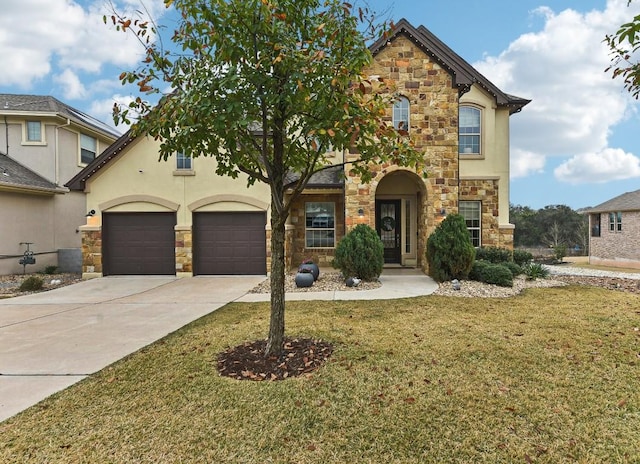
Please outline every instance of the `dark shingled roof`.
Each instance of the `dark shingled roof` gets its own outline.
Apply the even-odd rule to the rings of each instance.
[[[121,134],[113,128],[89,115],[62,102],[51,96],[26,95],[6,94],[0,94],[0,114],[7,114],[24,112],[45,113],[51,113],[66,118],[84,126],[89,127],[99,132],[107,134],[115,138],[119,137]]]
[[[344,184],[343,165],[338,165],[326,168],[312,175],[306,187],[307,188],[342,188]],[[300,177],[298,173],[290,173],[286,176],[285,183],[286,185],[290,185],[297,181]]]
[[[13,188],[17,189],[51,193],[64,193],[67,189],[60,188],[55,184],[47,180],[28,168],[2,153],[0,153],[0,188],[5,187]]]
[[[592,208],[587,209],[585,212],[590,213],[615,212],[620,211],[631,211],[640,210],[640,190],[635,190],[637,191],[628,192],[618,196]]]

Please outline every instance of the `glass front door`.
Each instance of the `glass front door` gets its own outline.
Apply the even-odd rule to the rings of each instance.
[[[384,245],[384,259],[385,263],[401,263],[401,200],[376,200],[376,229]]]

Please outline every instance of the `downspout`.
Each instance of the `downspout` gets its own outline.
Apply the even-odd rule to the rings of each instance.
[[[6,146],[6,151],[5,153],[8,157],[9,155],[9,133],[8,126],[7,117],[5,114],[4,119],[5,128]]]
[[[70,120],[71,119],[67,118],[67,122],[65,124],[56,126],[55,129],[55,154],[54,152],[55,160],[55,185],[59,185],[60,178],[59,171],[59,129],[70,125]]]

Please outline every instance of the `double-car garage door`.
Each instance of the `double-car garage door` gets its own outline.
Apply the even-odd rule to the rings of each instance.
[[[253,274],[261,275],[266,273],[266,255],[265,214],[260,212],[205,212],[193,214],[193,260],[194,274],[204,275]],[[103,213],[103,275],[175,275],[175,232],[176,218],[175,213]]]

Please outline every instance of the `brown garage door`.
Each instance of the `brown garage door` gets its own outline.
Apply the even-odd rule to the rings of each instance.
[[[104,213],[103,218],[103,275],[175,275],[175,234],[174,227],[176,223],[175,213]]]
[[[194,274],[199,275],[266,275],[266,234],[265,230],[266,218],[265,213],[257,212],[206,212],[193,214],[193,240]]]

